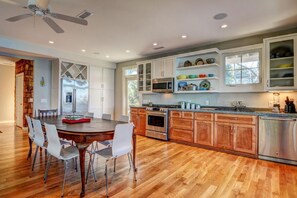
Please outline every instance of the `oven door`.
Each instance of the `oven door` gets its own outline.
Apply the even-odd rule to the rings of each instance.
[[[166,133],[167,131],[167,113],[165,112],[161,112],[147,111],[146,118],[146,129],[149,130]]]

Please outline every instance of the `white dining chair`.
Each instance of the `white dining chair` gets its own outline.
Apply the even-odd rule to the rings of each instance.
[[[30,146],[29,144],[30,148],[28,152],[27,159],[28,160],[31,155],[32,149],[32,144],[34,140],[34,131],[31,119],[28,115],[25,115],[26,121],[27,121],[28,129],[28,136],[30,140],[30,142],[29,140]]]
[[[129,116],[125,115],[121,115],[119,119],[119,121],[123,122],[127,122],[128,124],[129,120]]]
[[[107,165],[110,160],[115,159],[121,156],[126,155],[128,156],[128,158],[130,165],[130,169],[132,165],[133,167],[134,175],[134,179],[136,182],[136,176],[134,164],[133,165],[131,153],[133,147],[132,146],[132,138],[134,125],[132,123],[128,123],[126,124],[118,124],[115,129],[113,141],[113,143],[111,147],[104,148],[104,149],[96,151],[95,154],[97,154],[102,157],[105,158],[105,170],[106,190],[106,195],[108,198],[108,178]],[[89,164],[88,171],[91,165],[93,167],[93,163],[89,163]]]
[[[102,119],[105,120],[111,120],[111,114],[102,114]]]
[[[41,120],[31,119],[32,121],[34,132],[34,137],[33,141],[36,145],[36,148],[33,161],[32,168],[32,172],[34,169],[34,168],[36,160],[37,155],[39,148],[45,149],[46,151],[47,147],[45,140],[45,137],[40,121]]]
[[[44,181],[46,182],[48,175],[48,169],[49,171],[52,156],[53,156],[60,160],[63,160],[65,169],[63,182],[62,189],[62,198],[64,194],[64,188],[66,177],[67,171],[67,167],[69,160],[74,159],[76,160],[74,160],[76,167],[76,171],[77,169],[77,160],[79,156],[79,152],[77,148],[75,146],[71,146],[64,148],[63,147],[58,136],[57,130],[55,125],[52,125],[45,123],[45,125],[48,141],[47,151],[48,153],[48,159],[45,173],[44,177]]]

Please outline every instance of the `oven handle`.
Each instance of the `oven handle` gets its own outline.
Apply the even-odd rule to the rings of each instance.
[[[147,115],[156,115],[165,116],[168,114],[166,112],[162,113],[164,112],[160,113],[162,112],[147,111]]]

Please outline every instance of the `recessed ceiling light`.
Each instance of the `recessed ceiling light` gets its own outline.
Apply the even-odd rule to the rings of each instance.
[[[126,53],[130,53],[130,50],[126,50]]]
[[[229,26],[226,24],[224,24],[220,27],[223,28],[227,28]]]
[[[50,44],[54,44],[54,41],[49,41]]]
[[[155,42],[155,43],[152,44],[155,46],[157,46],[159,44]]]
[[[106,58],[110,58],[110,56],[108,55],[106,55]]]
[[[183,39],[187,38],[187,35],[182,35],[181,38],[183,38]]]
[[[216,20],[221,20],[227,17],[227,14],[225,13],[220,13],[216,14],[213,18]]]
[[[84,49],[80,50],[83,52],[86,52],[86,50]]]

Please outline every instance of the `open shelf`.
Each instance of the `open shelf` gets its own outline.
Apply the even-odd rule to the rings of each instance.
[[[193,78],[181,79],[177,79],[178,83],[180,81],[191,81],[206,80],[216,80],[220,79],[217,77],[206,77],[204,78]]]
[[[173,93],[218,93],[218,91],[216,90],[197,90],[193,91],[176,91]]]
[[[270,80],[294,80],[294,77],[284,77],[282,78],[270,78]]]
[[[285,68],[272,68],[269,70],[273,71],[282,70],[287,70],[294,69],[294,67],[289,67]]]
[[[179,70],[183,70],[194,69],[204,68],[209,67],[218,67],[220,66],[216,63],[212,63],[214,64],[209,64],[197,65],[185,67],[178,67],[175,69]]]
[[[275,61],[280,60],[291,59],[295,57],[293,56],[288,57],[274,58],[270,59],[270,61]]]

